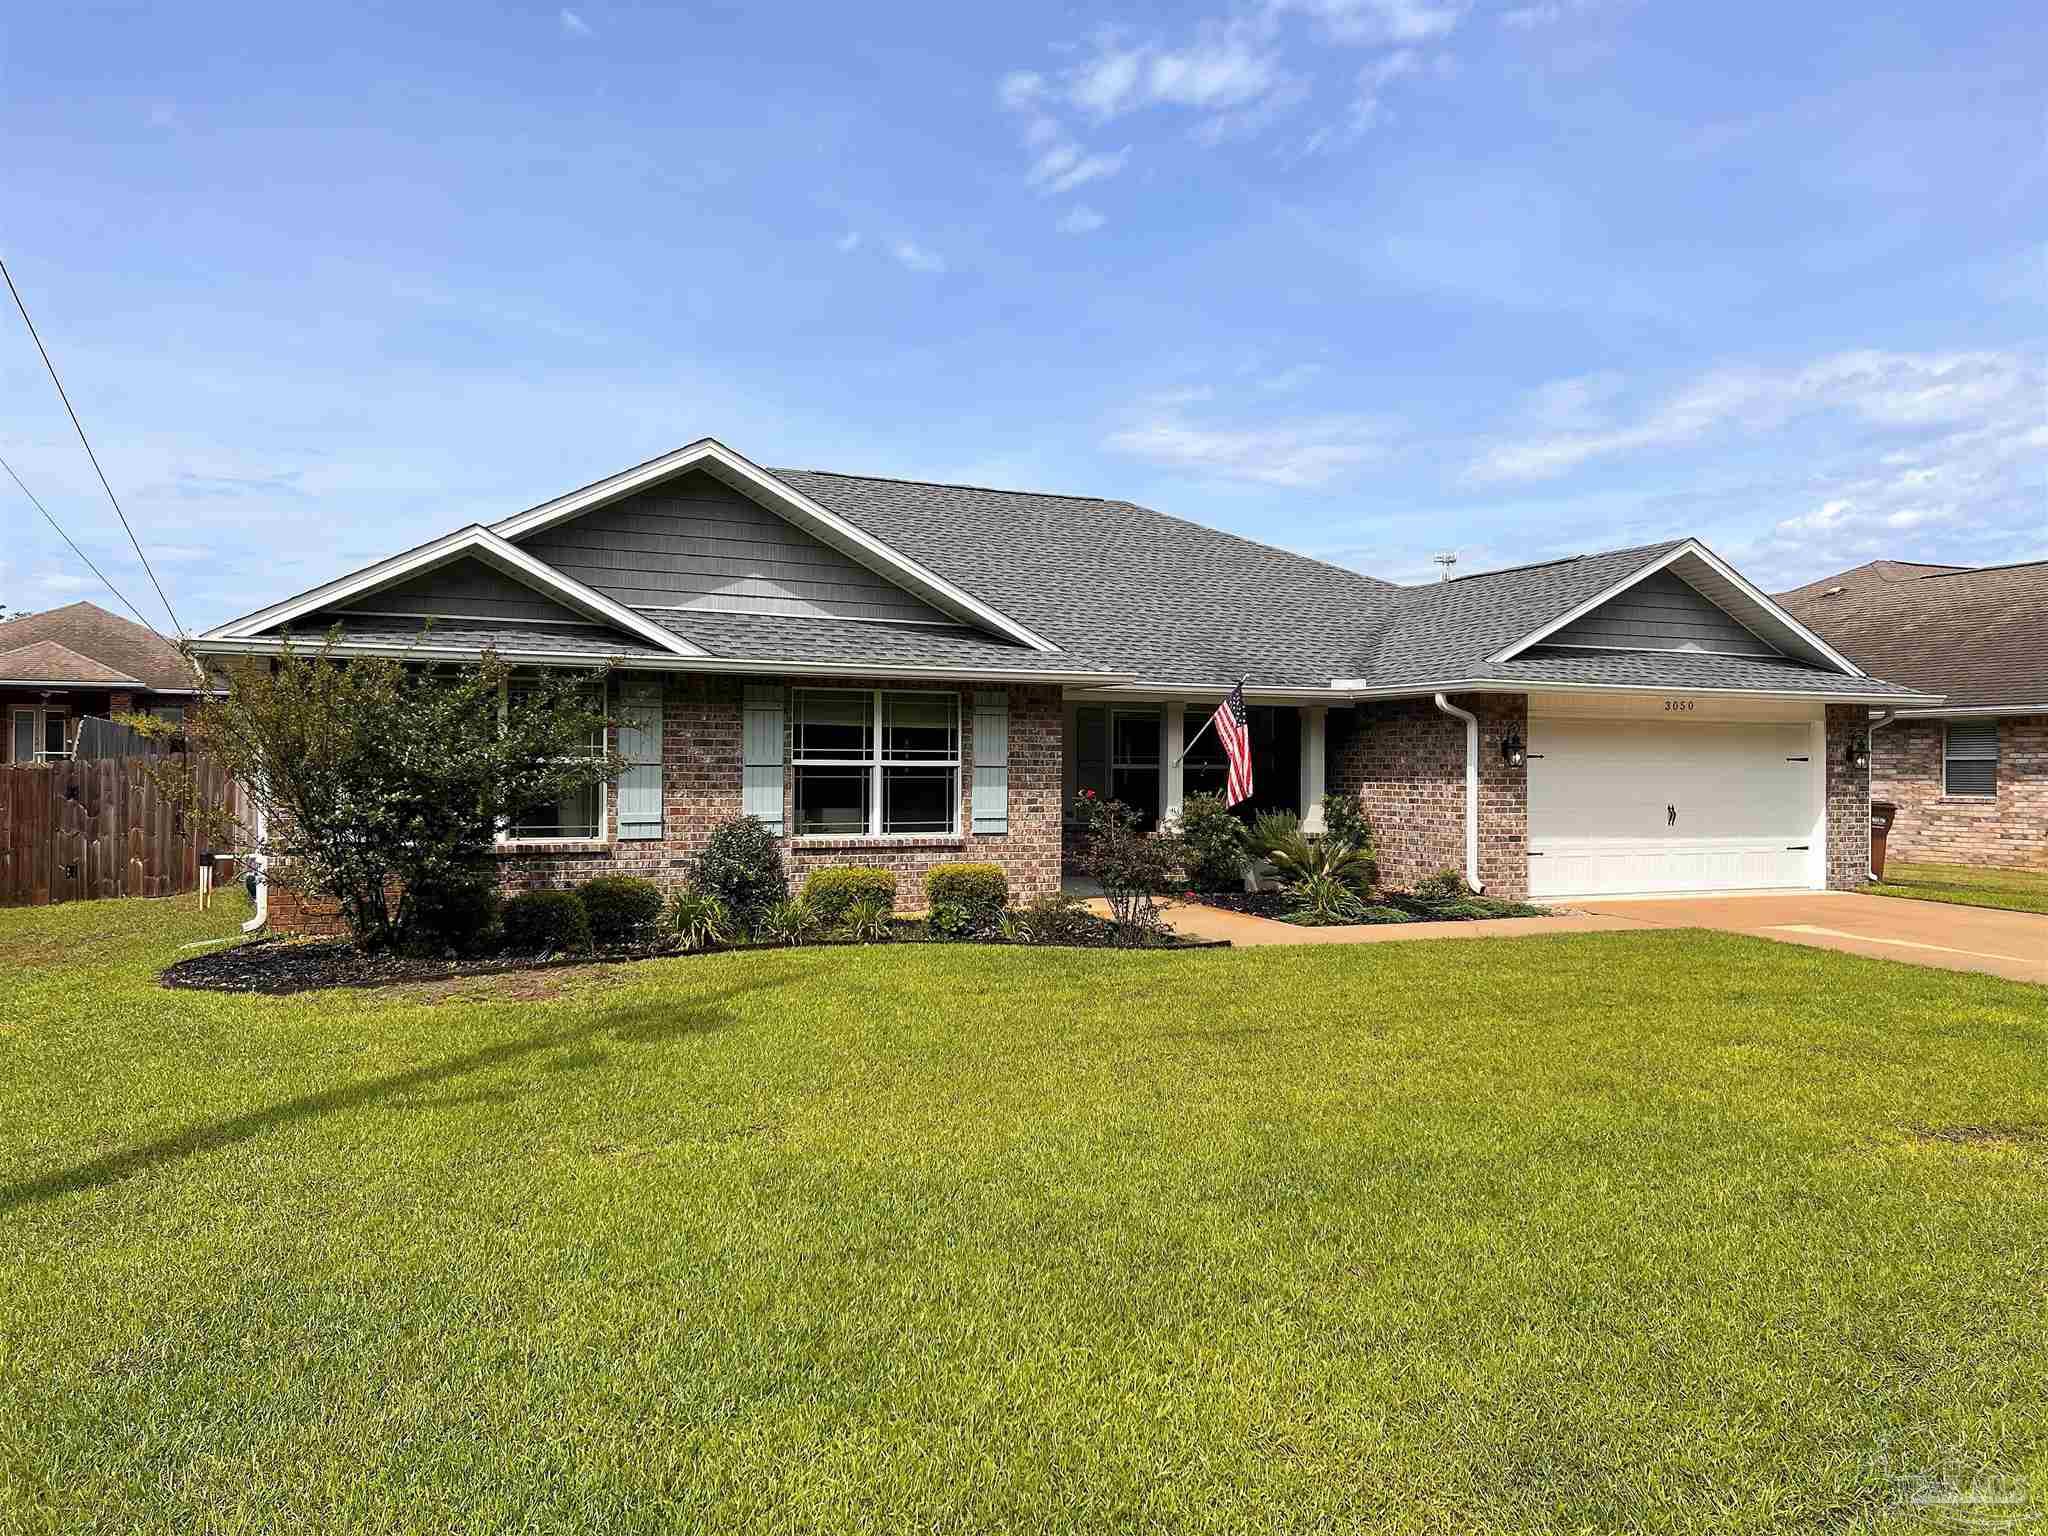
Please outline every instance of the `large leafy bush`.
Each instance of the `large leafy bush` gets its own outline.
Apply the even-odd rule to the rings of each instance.
[[[691,886],[700,893],[718,897],[732,923],[743,932],[752,933],[771,908],[790,897],[778,838],[758,817],[739,816],[719,824],[691,865]]]
[[[838,866],[814,871],[805,879],[801,897],[823,928],[836,928],[845,921],[850,908],[864,899],[876,899],[893,911],[897,882],[895,873],[891,870],[856,866]]]
[[[1220,794],[1197,794],[1186,797],[1183,807],[1180,834],[1186,853],[1187,882],[1200,891],[1221,891],[1241,887],[1248,859],[1249,839],[1243,823],[1230,810]]]
[[[515,953],[531,954],[589,949],[591,942],[591,926],[581,898],[576,891],[549,889],[520,893],[504,903],[503,920],[506,947]]]
[[[623,944],[644,938],[660,919],[664,905],[663,891],[651,881],[623,874],[596,877],[581,886],[579,892],[588,917],[593,940],[601,944]]]
[[[955,862],[936,865],[926,874],[924,883],[928,905],[935,914],[942,905],[957,906],[965,916],[966,931],[994,929],[1008,901],[1008,877],[999,865],[982,862]]]

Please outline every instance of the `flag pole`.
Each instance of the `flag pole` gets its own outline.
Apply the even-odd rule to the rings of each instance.
[[[1206,719],[1202,728],[1185,745],[1183,752],[1174,761],[1175,766],[1182,765],[1192,749],[1213,726],[1216,711],[1212,711]],[[1233,691],[1241,690],[1248,679],[1248,674],[1246,674]]]

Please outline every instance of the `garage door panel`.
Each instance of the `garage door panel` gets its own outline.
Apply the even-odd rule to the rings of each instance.
[[[1797,723],[1751,724],[1577,719],[1531,720],[1529,734],[1530,887],[1533,896],[1808,886],[1813,814],[1809,727]]]

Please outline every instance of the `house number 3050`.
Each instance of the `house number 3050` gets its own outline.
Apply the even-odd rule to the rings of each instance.
[[[1688,699],[1665,699],[1664,704],[1664,712],[1690,712],[1695,709],[1696,701]]]

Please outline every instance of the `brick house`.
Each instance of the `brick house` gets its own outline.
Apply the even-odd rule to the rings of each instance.
[[[714,824],[750,813],[778,832],[792,873],[848,862],[894,867],[907,904],[932,863],[965,858],[1002,864],[1020,900],[1060,885],[1064,810],[1082,788],[1126,801],[1151,822],[1176,817],[1187,795],[1221,788],[1227,764],[1203,722],[1243,679],[1260,807],[1295,809],[1315,829],[1327,789],[1355,795],[1374,822],[1386,877],[1404,883],[1449,866],[1500,895],[1855,885],[1868,871],[1864,723],[1869,709],[1939,702],[1866,674],[1691,538],[1418,586],[1399,586],[1119,501],[761,467],[708,438],[487,526],[472,525],[211,630],[197,644],[216,659],[260,657],[339,625],[342,653],[462,661],[491,648],[519,668],[612,668],[612,745],[630,764],[620,781],[505,828],[500,847],[508,886],[566,883],[618,868],[673,882]]]
[[[49,611],[18,615],[0,624],[0,719],[5,721],[5,739],[0,744],[0,765],[45,762],[70,757],[83,719],[142,712],[179,720],[195,695],[196,678],[173,644],[148,629],[83,600]]]
[[[1876,717],[1871,746],[1873,796],[1900,807],[1888,844],[1891,858],[1993,867],[2048,867],[2048,561],[1979,568],[1878,560],[1779,595],[1782,605],[1860,664],[1944,698],[1940,707],[1903,707]]]

